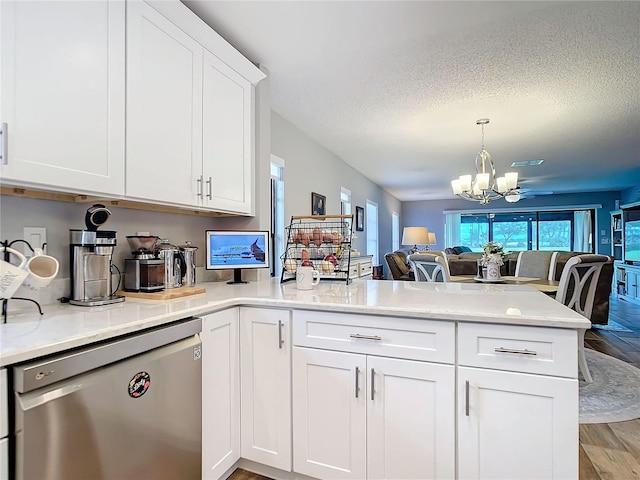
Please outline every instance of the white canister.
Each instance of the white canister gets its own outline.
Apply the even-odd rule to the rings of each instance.
[[[486,278],[489,280],[498,280],[501,278],[500,265],[494,262],[489,262],[487,265],[487,271]]]

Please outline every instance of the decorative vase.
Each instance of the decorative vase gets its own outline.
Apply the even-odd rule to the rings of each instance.
[[[500,280],[501,276],[500,267],[501,266],[497,263],[489,261],[487,265],[487,271],[486,278],[489,280]]]

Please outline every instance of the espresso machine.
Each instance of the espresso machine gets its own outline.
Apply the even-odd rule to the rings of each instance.
[[[124,301],[124,296],[115,294],[119,284],[113,290],[111,269],[116,267],[112,264],[112,256],[116,243],[116,231],[98,231],[98,227],[107,221],[111,213],[104,205],[97,204],[89,208],[85,217],[86,230],[76,229],[70,229],[71,292],[69,304],[84,306],[96,306],[116,303]]]

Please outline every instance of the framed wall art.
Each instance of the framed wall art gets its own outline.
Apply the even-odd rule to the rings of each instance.
[[[312,215],[325,215],[326,197],[323,195],[313,192],[312,191],[311,198],[311,205]]]
[[[364,208],[359,206],[356,206],[356,230],[359,231],[364,231]]]

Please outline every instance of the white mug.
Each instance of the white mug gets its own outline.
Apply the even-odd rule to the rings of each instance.
[[[59,263],[57,259],[51,256],[43,254],[42,250],[37,248],[35,251],[35,255],[27,261],[25,268],[29,275],[23,283],[25,287],[35,290],[48,286],[58,273],[59,269]]]
[[[316,285],[320,282],[320,273],[312,267],[308,266],[298,266],[296,272],[296,283],[297,289],[304,290],[310,290]]]
[[[5,299],[11,298],[22,284],[29,274],[24,268],[26,265],[27,261],[24,255],[20,252],[11,248],[6,248],[2,247],[0,255],[4,255],[4,251],[8,252],[18,258],[19,264],[15,265],[4,260],[0,260],[0,298]]]

